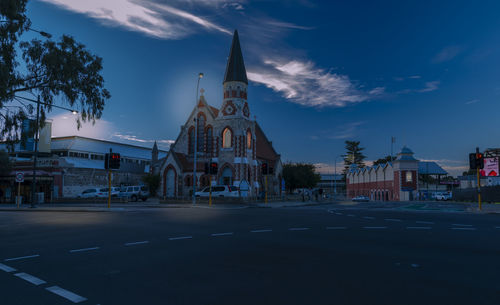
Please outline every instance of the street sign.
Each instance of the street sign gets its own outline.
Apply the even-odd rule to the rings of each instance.
[[[15,181],[19,183],[24,182],[24,173],[22,172],[16,172]]]

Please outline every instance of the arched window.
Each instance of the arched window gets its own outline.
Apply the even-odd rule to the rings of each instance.
[[[192,127],[189,129],[188,136],[188,154],[191,155],[193,154],[194,150],[194,139],[195,141],[194,134],[194,127]]]
[[[232,134],[231,130],[227,127],[226,127],[223,132],[223,143],[222,147],[224,148],[228,148],[232,147]]]
[[[247,149],[251,149],[252,139],[252,135],[250,130],[247,130]]]
[[[213,142],[213,130],[211,126],[208,126],[206,130],[206,153],[210,154],[212,152]]]
[[[198,135],[197,142],[197,151],[200,152],[204,152],[204,144],[205,134],[204,136],[205,131],[205,127],[206,119],[204,114],[202,113],[201,112],[198,116],[197,125],[197,131]]]

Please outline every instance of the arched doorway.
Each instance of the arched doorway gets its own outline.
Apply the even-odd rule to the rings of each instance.
[[[220,184],[223,185],[232,185],[233,181],[233,173],[232,169],[228,166],[227,166],[222,170],[221,175],[219,181]]]
[[[165,180],[166,188],[165,192],[165,196],[170,198],[175,197],[175,189],[176,177],[176,173],[174,168],[171,167],[166,170]]]

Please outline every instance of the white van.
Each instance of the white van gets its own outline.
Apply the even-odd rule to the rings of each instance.
[[[212,197],[239,197],[240,195],[239,188],[235,186],[221,185],[215,185],[217,186],[212,186]],[[210,187],[205,187],[204,189],[195,193],[196,198],[197,197],[209,197],[210,191]]]

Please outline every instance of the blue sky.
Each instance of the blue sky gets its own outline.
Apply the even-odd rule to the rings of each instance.
[[[176,138],[195,102],[197,74],[202,71],[205,75],[201,82],[208,103],[218,107],[222,101],[222,79],[234,29],[238,29],[249,80],[249,102],[251,111],[285,161],[300,161],[318,164],[323,171],[330,171],[335,157],[344,153],[344,140],[360,140],[368,160],[374,160],[389,154],[391,136],[396,137],[395,150],[407,144],[420,160],[436,160],[453,175],[466,170],[468,153],[479,147],[497,147],[500,129],[494,127],[500,113],[500,19],[498,15],[500,3],[484,1],[477,5],[470,1],[298,1],[154,0],[143,1],[127,0],[32,0],[27,8],[34,27],[55,35],[70,34],[103,59],[105,80],[112,97],[107,104],[101,121],[94,126],[85,126],[78,134],[148,146],[157,139],[164,149]],[[54,111],[54,135],[77,134],[71,115]]]

